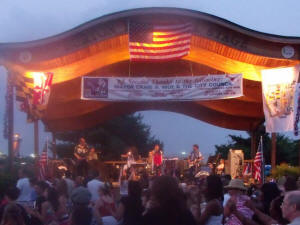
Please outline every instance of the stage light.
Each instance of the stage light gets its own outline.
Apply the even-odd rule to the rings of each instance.
[[[294,76],[295,67],[289,67],[285,68],[280,68],[261,70],[262,78],[263,82],[267,85],[285,84],[289,84],[293,82]]]

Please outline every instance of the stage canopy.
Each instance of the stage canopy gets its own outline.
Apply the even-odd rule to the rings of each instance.
[[[48,107],[42,119],[50,131],[57,131],[76,130],[91,127],[119,115],[145,110],[161,110],[181,113],[214,125],[231,129],[253,131],[264,119],[261,89],[261,79],[260,70],[267,68],[271,68],[292,66],[300,63],[300,38],[271,35],[254,31],[213,16],[190,10],[169,8],[143,8],[106,15],[63,33],[49,38],[29,42],[0,44],[0,63],[6,67],[9,72],[18,76],[23,76],[30,71],[53,72],[53,82]],[[157,77],[220,74],[242,73],[244,79],[243,83],[244,96],[232,99],[208,101],[162,102],[113,102],[85,101],[80,99],[81,89],[81,77],[87,75],[92,76]],[[183,20],[192,22],[194,26],[192,34],[190,54],[179,60],[167,62],[133,62],[129,61],[128,36],[128,21],[179,21]]]

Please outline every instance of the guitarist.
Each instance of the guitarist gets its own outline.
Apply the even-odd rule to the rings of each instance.
[[[75,146],[74,153],[74,155],[76,159],[76,168],[77,176],[87,176],[88,172],[88,168],[87,157],[89,153],[89,147],[83,137],[82,136],[79,140],[79,144]]]
[[[196,143],[195,145],[194,143],[192,152],[191,152],[188,160],[190,169],[190,175],[194,176],[198,171],[200,168],[200,163],[202,159],[203,161],[203,157],[200,151],[199,152],[199,147]]]

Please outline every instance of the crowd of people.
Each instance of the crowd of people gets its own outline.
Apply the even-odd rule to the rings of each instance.
[[[41,180],[30,177],[26,169],[20,169],[19,178],[15,186],[8,186],[0,205],[0,225],[95,225],[99,224],[142,225],[218,225],[222,224],[231,225],[253,225],[262,224],[266,225],[277,224],[300,224],[300,191],[295,178],[291,177],[285,178],[278,183],[270,182],[260,185],[245,186],[243,181],[239,179],[233,179],[228,175],[212,175],[200,177],[193,183],[181,182],[174,176],[134,176],[134,169],[129,176],[123,178],[122,182],[127,184],[121,188],[114,187],[109,183],[104,182],[98,171],[90,171],[88,177],[72,177],[68,172],[63,176]]]

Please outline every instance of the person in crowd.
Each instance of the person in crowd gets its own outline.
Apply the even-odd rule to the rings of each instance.
[[[32,198],[31,197],[33,190],[32,186],[30,185],[29,176],[29,172],[27,169],[23,168],[22,167],[19,171],[19,179],[17,182],[16,187],[20,190],[20,194],[17,200],[18,203],[27,205],[31,202]]]
[[[144,170],[142,170],[140,174],[141,174],[140,177],[139,182],[140,180],[141,187],[143,190],[148,188],[149,184],[149,177],[147,172],[144,168]]]
[[[148,206],[150,198],[150,190],[146,189],[145,188],[142,192],[141,198],[142,202],[142,206],[144,210],[143,213],[144,216],[147,212],[148,207],[149,208]]]
[[[282,205],[282,211],[283,217],[290,221],[289,225],[299,225],[300,223],[300,191],[290,191],[292,192],[287,192],[284,197],[284,199]]]
[[[4,213],[5,214],[6,209],[9,205],[13,205],[17,207],[19,212],[17,216],[21,218],[24,222],[25,225],[31,225],[29,216],[28,215],[25,209],[22,205],[17,203],[16,201],[18,198],[20,194],[20,190],[16,187],[9,187],[6,191],[4,197],[5,201],[6,202],[2,204],[0,208],[0,221],[6,221],[6,224],[8,224],[8,219],[10,222],[10,218],[14,218],[12,217],[10,217],[6,219],[3,217],[5,217]],[[9,214],[10,215],[12,215],[11,211]]]
[[[223,187],[227,186],[231,180],[231,176],[228,174],[227,174],[223,176],[222,175],[221,179]],[[227,189],[224,189],[224,190],[223,206],[224,208],[227,202],[230,198],[230,196]]]
[[[142,218],[142,223],[140,224],[147,225],[195,225],[196,222],[188,208],[187,208],[184,195],[179,186],[175,178],[167,176],[160,176],[154,180],[151,188],[151,192],[149,208],[146,213]]]
[[[98,210],[102,218],[104,224],[106,224],[109,222],[110,225],[115,224],[117,224],[117,220],[112,216],[116,214],[116,207],[114,199],[112,194],[111,191],[110,185],[107,183],[104,184],[104,185],[99,188],[99,192],[100,198],[96,201],[95,208],[97,210]]]
[[[40,214],[41,212],[41,210],[42,204],[45,200],[46,202],[46,196],[45,198],[46,193],[45,193],[47,188],[50,186],[45,182],[43,181],[38,181],[34,186],[35,192],[36,190],[37,196],[36,201],[34,203],[34,208],[38,210],[39,212]]]
[[[270,211],[269,211],[272,200],[279,196],[280,196],[281,192],[278,187],[276,183],[272,182],[268,183],[263,184],[261,188],[262,196],[261,196],[264,209],[263,210],[264,213],[270,215]]]
[[[204,225],[220,225],[224,222],[222,222],[223,218],[223,204],[222,206],[223,198],[223,188],[221,180],[219,176],[213,175],[211,175],[206,178],[206,188],[205,192],[206,206],[199,219],[199,223],[197,224]]]
[[[199,207],[201,199],[200,198],[199,188],[195,185],[191,185],[187,187],[186,195],[187,203],[188,208],[190,209],[195,206]]]
[[[68,192],[68,196],[71,196],[71,194],[73,190],[75,187],[75,183],[71,178],[71,173],[68,169],[65,173],[65,177],[64,180],[66,181],[67,185]]]
[[[129,178],[128,174],[123,172],[123,167],[120,171],[119,181],[120,191],[120,195],[123,196],[127,196],[128,194],[128,182],[129,182],[128,178]]]
[[[297,186],[300,191],[300,175],[297,180]]]
[[[35,183],[34,188],[36,192],[37,196],[37,197],[33,205],[33,209],[32,209],[29,207],[26,208],[27,213],[31,215],[31,224],[34,225],[42,225],[43,223],[41,217],[42,209],[42,205],[46,200],[46,190],[49,186],[46,182],[42,181],[39,181]]]
[[[141,188],[139,182],[137,181],[130,180],[128,184],[128,196],[123,196],[120,201],[117,208],[116,213],[112,212],[112,213],[117,220],[120,221],[120,224],[125,225],[140,225],[141,223],[141,218],[143,210],[142,206],[141,195]]]
[[[31,177],[29,180],[30,185],[32,189],[31,196],[31,201],[34,201],[32,202],[36,201],[37,195],[36,191],[35,191],[34,187],[37,182],[37,179],[35,177]]]
[[[227,186],[223,187],[227,189],[230,196],[230,198],[227,203],[224,209],[225,224],[227,225],[231,225],[233,224],[238,225],[242,225],[243,223],[239,218],[237,215],[240,213],[241,214],[247,219],[251,220],[253,215],[254,214],[252,210],[246,206],[245,207],[245,203],[251,199],[246,195],[243,193],[247,190],[242,180],[238,179],[232,179]],[[232,210],[231,206],[235,204],[236,210]]]
[[[92,195],[91,194],[88,189],[80,186],[80,187],[75,188],[72,192],[71,196],[71,200],[73,205],[73,208],[71,216],[70,225],[102,225],[103,223],[102,218],[99,212],[100,211],[95,208],[93,208],[89,207]]]
[[[91,180],[87,183],[87,187],[90,192],[92,195],[91,201],[94,205],[99,198],[100,197],[99,192],[99,188],[102,186],[104,186],[104,182],[101,181],[100,175],[98,170],[92,170],[91,172],[92,180]]]
[[[76,206],[73,211],[71,215],[71,220],[70,225],[88,225],[92,224],[92,212],[88,207],[84,206]]]
[[[84,176],[86,176],[88,172],[88,168],[87,157],[89,153],[89,148],[84,138],[82,136],[79,140],[79,144],[75,146],[74,153],[74,155],[76,159],[76,169],[77,175]]]
[[[250,200],[251,201],[247,201],[245,205],[252,210],[257,217],[259,222],[264,225],[272,225],[276,224],[280,225],[284,225],[288,224],[288,221],[283,218],[281,210],[281,206],[283,201],[283,196],[279,196],[273,200],[270,205],[270,216],[264,213],[256,207],[254,202]],[[254,221],[248,220],[244,216],[240,214],[241,215],[238,215],[240,220],[246,225],[250,224],[250,225],[254,224]],[[236,208],[232,210],[236,211]],[[232,206],[233,208],[236,206]]]
[[[74,188],[82,186],[84,186],[84,177],[80,176],[77,176],[74,181]]]
[[[245,214],[240,211],[242,210],[237,210],[237,203],[235,199],[232,198],[227,201],[227,202],[224,209],[224,215],[230,215],[235,217],[238,219],[229,221],[228,220],[227,216],[225,219],[225,225],[229,224],[234,225],[241,225],[239,224],[246,225],[260,225]],[[246,206],[246,203],[245,204]]]
[[[132,167],[128,170],[124,170],[123,167],[120,171],[119,183],[120,185],[120,195],[123,196],[127,196],[128,194],[128,187],[129,181],[132,181],[137,180],[136,172],[134,167]]]
[[[58,193],[59,197],[59,201],[61,205],[65,205],[67,209],[65,217],[68,217],[69,213],[70,215],[71,207],[71,202],[69,200],[68,188],[67,183],[64,179],[60,179],[57,183],[56,185],[56,189]]]
[[[112,213],[110,212],[114,212],[115,214],[116,208],[113,196],[112,196],[110,188],[108,183],[105,183],[104,185],[99,188],[99,193],[100,197],[96,202],[96,207],[99,211],[102,217],[107,216],[112,216]]]
[[[295,177],[291,176],[288,176],[287,175],[286,180],[284,184],[284,188],[285,192],[293,191],[298,189],[297,184],[297,179]]]
[[[46,190],[46,200],[42,205],[41,220],[46,224],[54,224],[63,225],[68,224],[68,216],[66,204],[65,202],[60,201],[59,197],[59,193],[53,188],[49,186]]]
[[[5,208],[2,220],[0,224],[3,225],[26,225],[21,208],[15,203],[9,203]]]

